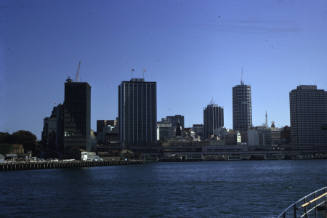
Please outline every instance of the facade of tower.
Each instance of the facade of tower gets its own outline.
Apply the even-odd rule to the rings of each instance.
[[[45,156],[50,157],[57,157],[61,158],[63,153],[63,132],[64,134],[63,127],[63,106],[64,105],[60,104],[56,106],[55,106],[52,111],[51,116],[49,117],[44,118],[44,124],[42,134],[42,143],[44,146],[45,152]]]
[[[224,126],[224,112],[223,108],[215,104],[210,104],[204,109],[203,116],[203,121],[204,123],[203,128],[204,138],[209,138],[211,134],[212,135],[214,134],[214,130]]]
[[[291,142],[298,147],[311,147],[319,149],[319,147],[323,146],[327,146],[327,131],[323,129],[326,127],[327,121],[327,93],[325,90],[317,89],[317,86],[313,85],[302,85],[297,87],[297,89],[292,90],[289,95],[290,101],[290,110],[291,132]]]
[[[150,147],[156,142],[157,136],[157,110],[156,87],[156,82],[145,82],[144,79],[135,79],[135,78],[128,81],[123,81],[119,86],[118,90],[119,100],[118,104],[120,139],[122,147],[125,148],[145,150]]]
[[[63,124],[64,138],[64,152],[67,157],[69,154],[76,153],[79,149],[90,151],[90,131],[91,109],[91,89],[90,85],[86,82],[74,82],[70,79],[67,79],[65,86],[64,111],[64,120]]]
[[[252,127],[252,111],[251,92],[251,88],[249,85],[245,85],[242,81],[241,84],[233,87],[233,129],[242,132],[246,131],[250,128]]]

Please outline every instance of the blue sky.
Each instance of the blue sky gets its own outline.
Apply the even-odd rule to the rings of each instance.
[[[50,115],[53,106],[64,101],[64,81],[69,76],[74,77],[79,60],[81,60],[80,80],[89,82],[92,87],[92,128],[96,130],[96,119],[114,119],[117,115],[117,87],[122,80],[129,80],[131,76],[130,68],[135,68],[134,77],[140,77],[145,68],[145,80],[157,82],[158,120],[167,115],[181,114],[185,116],[185,126],[203,122],[203,109],[213,97],[215,103],[225,108],[225,127],[232,128],[232,87],[240,83],[241,69],[244,69],[244,82],[252,86],[253,125],[261,125],[265,120],[265,111],[267,111],[269,121],[275,121],[278,126],[289,125],[289,91],[301,84],[317,84],[318,88],[327,89],[327,1],[265,0],[211,0],[97,0],[93,1],[77,0],[46,0],[12,1],[6,0],[0,3],[0,131],[12,132],[21,129],[30,130],[39,137],[42,129],[44,117]]]

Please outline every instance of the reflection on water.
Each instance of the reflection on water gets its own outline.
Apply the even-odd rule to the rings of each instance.
[[[0,173],[0,210],[3,216],[45,216],[66,217],[77,216],[81,217],[100,216],[124,217],[129,216],[226,216],[274,216],[298,198],[316,189],[326,185],[327,179],[327,160],[313,160],[311,161],[241,161],[219,162],[169,163],[156,163],[140,166],[118,166],[94,168],[23,171]]]

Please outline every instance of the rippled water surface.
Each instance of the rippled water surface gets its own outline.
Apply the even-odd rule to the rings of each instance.
[[[41,217],[47,216],[54,217],[153,217],[161,216],[170,217],[268,217],[275,216],[291,203],[306,194],[314,190],[327,185],[327,160],[306,160],[304,161],[245,161],[211,162],[157,163],[135,166],[117,166],[77,169],[62,169],[40,170],[8,172],[0,172],[0,216],[12,217],[16,216]]]

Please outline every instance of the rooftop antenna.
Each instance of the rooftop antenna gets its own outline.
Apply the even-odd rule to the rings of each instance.
[[[242,66],[241,71],[241,85],[243,85],[244,84],[243,79],[243,75],[244,71]]]
[[[133,76],[133,72],[135,72],[135,69],[133,67],[131,70],[131,79]]]
[[[144,67],[142,74],[144,80],[144,75],[146,71],[146,69]]]
[[[268,117],[267,112],[266,110],[265,117],[265,126],[268,127]]]
[[[210,101],[210,104],[214,104],[214,101],[213,96]]]
[[[79,75],[81,62],[80,60],[79,62],[76,74],[76,79],[75,77],[76,82],[79,82]]]

